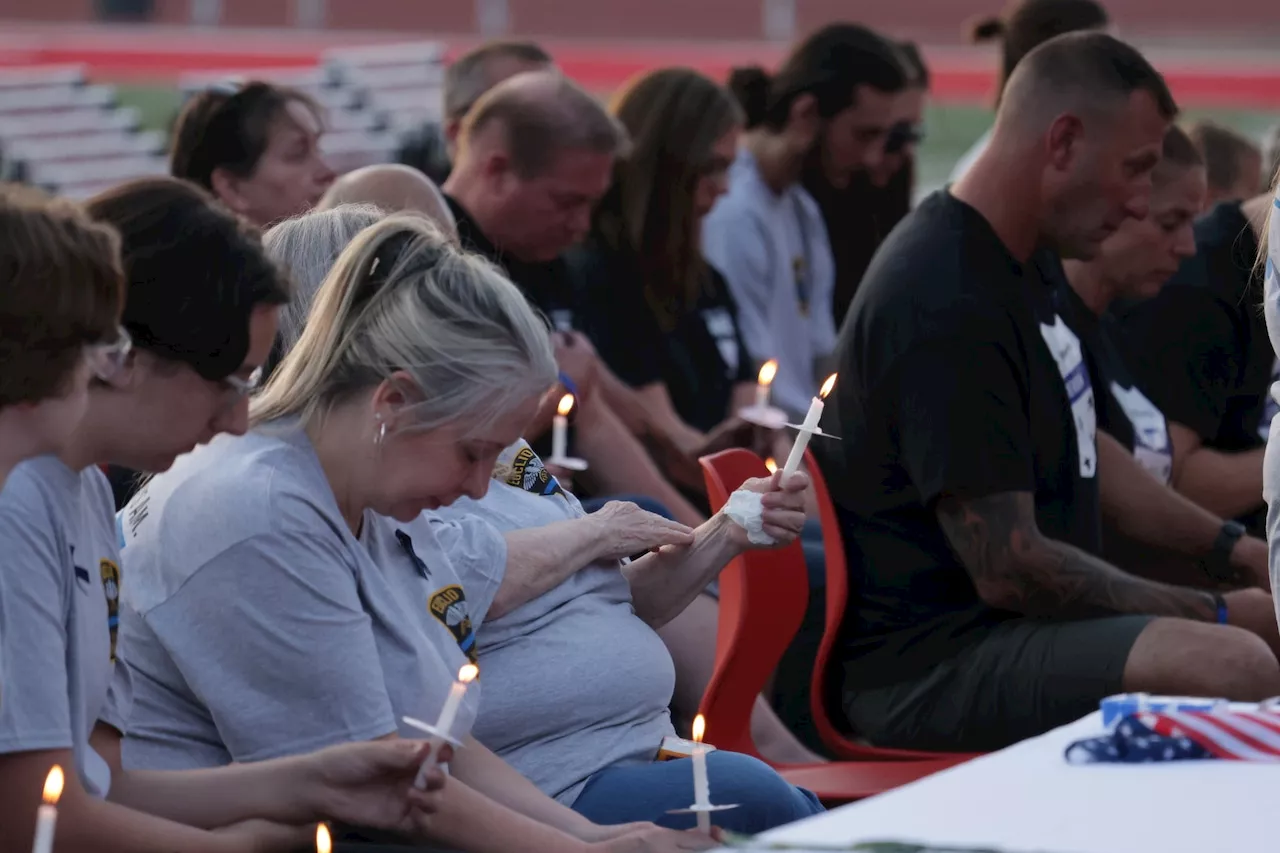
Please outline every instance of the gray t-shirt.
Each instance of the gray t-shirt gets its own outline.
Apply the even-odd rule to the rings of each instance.
[[[80,780],[91,795],[106,797],[112,776],[106,763],[89,747],[89,736],[99,719],[123,731],[129,714],[130,686],[126,667],[117,658],[115,627],[120,585],[120,559],[112,493],[106,477],[95,466],[76,473],[51,455],[21,463],[10,475],[0,495],[0,552],[5,556],[0,578],[0,622],[5,640],[0,646],[0,753],[71,748]],[[113,667],[121,671],[113,686]]]
[[[485,623],[480,631],[480,666],[487,680],[484,701],[473,734],[546,793],[571,806],[592,774],[617,764],[652,761],[664,736],[675,734],[667,711],[675,686],[674,664],[660,636],[635,615],[629,585],[616,563],[596,563],[577,572],[559,586],[514,611]],[[479,501],[463,499],[433,515],[454,520],[480,517],[504,532],[542,526],[585,514],[576,499],[562,490],[527,444],[520,442],[503,452],[489,493]],[[472,555],[451,549],[455,563],[476,565]],[[454,549],[467,545],[455,539]]]
[[[397,731],[409,738],[421,734],[401,721],[404,714],[434,722],[459,668],[476,655],[475,632],[491,603],[505,569],[506,545],[498,531],[475,518],[461,524],[424,518],[405,524],[366,512],[359,540],[349,531],[306,433],[284,427],[239,437],[223,436],[181,458],[169,472],[152,480],[121,513],[131,584],[124,598],[121,634],[138,655],[129,661],[137,690],[124,756],[126,766],[151,769],[193,768],[300,754],[337,743],[371,739]],[[481,694],[478,682],[469,691],[452,733],[459,737],[469,732]]]
[[[814,198],[797,183],[778,195],[764,181],[753,156],[743,148],[730,168],[728,192],[719,199],[702,225],[702,249],[707,260],[724,275],[735,301],[743,340],[755,361],[778,359],[778,372],[773,384],[772,401],[776,405],[797,415],[807,411],[818,389],[815,362],[834,351],[837,333],[832,307],[835,267],[824,219]]]

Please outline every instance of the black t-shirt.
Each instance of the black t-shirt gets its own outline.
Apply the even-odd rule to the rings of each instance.
[[[1261,275],[1253,274],[1259,244],[1238,202],[1224,202],[1199,219],[1195,226],[1197,251],[1154,299],[1116,309],[1123,327],[1126,352],[1139,380],[1171,421],[1195,430],[1206,446],[1229,453],[1260,447],[1266,441],[1272,409],[1268,392],[1276,362],[1260,307],[1263,290]]]
[[[949,544],[935,514],[937,500],[944,495],[973,498],[1006,492],[1034,493],[1037,521],[1044,534],[1096,553],[1100,548],[1094,394],[1078,340],[1054,313],[1050,291],[1033,264],[1020,264],[1008,251],[981,215],[943,190],[930,196],[896,228],[877,253],[854,299],[837,347],[839,379],[821,426],[844,440],[812,442],[840,515],[851,575],[851,599],[844,625],[846,676],[863,687],[896,682],[929,669],[1013,614],[987,608]]]
[[[737,320],[737,308],[721,275],[707,264],[704,286],[692,311],[679,312],[670,331],[664,329],[644,293],[635,266],[622,254],[593,240],[567,254],[566,259],[574,279],[583,331],[590,337],[600,357],[622,381],[635,388],[663,382],[680,417],[698,430],[709,431],[728,417],[735,384],[753,381],[755,370],[743,342]]]
[[[1097,426],[1133,453],[1138,462],[1161,482],[1170,483],[1172,474],[1172,451],[1165,416],[1142,390],[1127,363],[1120,344],[1121,331],[1114,317],[1109,312],[1099,316],[1086,305],[1067,280],[1060,261],[1055,257],[1048,257],[1042,267],[1043,276],[1054,285],[1054,300],[1058,313],[1080,340],[1090,369],[1097,407]]]
[[[830,240],[835,270],[832,305],[836,326],[840,326],[875,253],[885,238],[908,213],[914,186],[914,163],[909,163],[891,178],[889,184],[882,188],[873,186],[865,175],[858,175],[847,188],[834,188],[823,174],[820,164],[814,163],[808,170],[804,184],[820,208]]]
[[[485,257],[505,270],[509,279],[521,289],[529,300],[547,316],[556,331],[567,331],[579,328],[578,309],[574,295],[574,290],[567,266],[561,256],[549,262],[527,263],[513,257],[496,247],[462,205],[451,196],[446,195],[446,199],[455,217],[462,246]]]

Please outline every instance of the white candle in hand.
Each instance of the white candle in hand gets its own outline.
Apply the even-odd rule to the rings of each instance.
[[[767,408],[769,404],[770,386],[776,375],[778,367],[778,361],[770,359],[763,364],[758,374],[758,380],[755,399],[755,407],[761,409]]]
[[[43,793],[43,803],[38,809],[33,848],[33,853],[52,853],[57,816],[56,806],[64,786],[64,772],[60,766],[55,764],[47,776]]]
[[[565,394],[561,399],[557,407],[557,413],[553,419],[552,450],[551,457],[552,461],[567,459],[567,443],[568,415],[573,407],[575,400],[573,394]]]
[[[820,395],[812,400],[811,405],[794,443],[783,469],[783,478],[797,471],[811,437],[817,431],[819,422],[824,409],[824,400],[829,394],[833,388],[836,380],[836,374],[832,374],[824,383],[820,391]]]
[[[452,738],[452,727],[470,683],[478,676],[479,670],[474,664],[467,664],[460,668],[457,681],[452,684],[444,705],[435,726],[436,731],[443,737]],[[425,789],[428,774],[438,761],[438,754],[444,742],[441,737],[437,736],[430,739],[430,753],[424,760],[415,781],[415,786],[420,789]]]
[[[699,713],[693,722],[692,733],[696,745],[691,756],[693,766],[695,807],[702,809],[711,806],[706,758],[707,749],[702,743],[705,730],[705,718]],[[697,825],[700,832],[710,834],[710,814],[706,811],[696,811]]]

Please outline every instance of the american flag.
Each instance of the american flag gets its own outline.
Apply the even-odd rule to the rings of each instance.
[[[1121,719],[1111,734],[1075,742],[1066,749],[1066,758],[1069,763],[1139,763],[1180,760],[1219,759],[1258,762],[1280,762],[1280,713],[1262,710],[1136,712]]]

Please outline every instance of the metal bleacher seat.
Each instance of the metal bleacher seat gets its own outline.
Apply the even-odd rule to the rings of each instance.
[[[28,182],[49,188],[56,192],[61,192],[63,187],[79,184],[94,183],[114,184],[135,178],[166,174],[168,161],[163,156],[151,155],[127,155],[118,157],[85,159],[72,161],[38,162],[28,163],[25,178]]]

